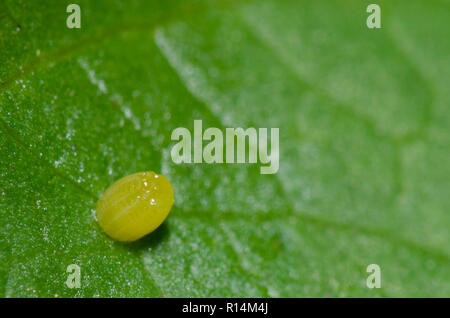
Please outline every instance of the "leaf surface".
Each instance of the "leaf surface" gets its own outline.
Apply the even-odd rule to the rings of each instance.
[[[449,296],[449,172],[450,113],[448,109],[450,71],[448,31],[450,14],[448,1],[381,1],[383,29],[370,31],[365,25],[367,1],[91,1],[81,1],[82,29],[66,29],[65,1],[0,1],[0,210],[0,294],[7,297],[155,297],[262,296],[266,297],[339,296]],[[167,221],[154,233],[135,243],[123,244],[112,241],[101,231],[95,219],[95,203],[104,190],[120,177],[148,169],[165,174],[175,187],[175,204]],[[193,120],[202,118],[204,127],[280,127],[280,171],[275,175],[260,175],[259,164],[232,165],[174,164],[170,155],[172,130],[180,126],[193,130]],[[366,267],[374,262],[382,268],[382,289],[366,288]],[[81,289],[70,289],[65,284],[69,264],[80,265],[82,276]]]

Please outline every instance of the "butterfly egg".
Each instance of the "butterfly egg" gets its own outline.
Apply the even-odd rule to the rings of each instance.
[[[174,202],[174,198],[173,187],[167,178],[150,171],[137,173],[124,177],[117,181],[108,188],[98,201],[96,209],[96,213],[98,221],[102,229],[111,237],[119,241],[134,241],[154,231],[167,217]]]

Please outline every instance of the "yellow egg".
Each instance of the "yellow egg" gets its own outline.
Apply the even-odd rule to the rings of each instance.
[[[174,202],[174,198],[173,187],[167,178],[150,171],[137,173],[124,177],[110,186],[101,197],[97,204],[96,213],[98,221],[102,229],[111,237],[119,241],[134,241],[154,231],[167,217]]]

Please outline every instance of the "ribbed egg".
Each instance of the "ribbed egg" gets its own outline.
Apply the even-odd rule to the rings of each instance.
[[[102,229],[112,238],[119,241],[135,241],[152,232],[161,225],[168,215],[174,202],[174,194],[172,185],[165,176],[150,171],[136,173],[122,178],[117,181],[108,188],[98,201],[96,209],[97,219]]]

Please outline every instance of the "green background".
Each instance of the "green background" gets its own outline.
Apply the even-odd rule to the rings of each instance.
[[[154,297],[189,296],[340,297],[450,296],[450,195],[450,108],[450,75],[450,1],[376,1],[382,7],[382,29],[370,30],[366,27],[368,1],[279,1],[200,1],[76,1],[81,7],[82,29],[66,28],[66,6],[74,1],[0,0],[0,295],[6,297]],[[94,217],[96,201],[103,191],[120,177],[148,169],[165,174],[175,187],[175,204],[167,221],[154,233],[137,242],[127,245],[112,241],[101,231]],[[260,175],[258,165],[174,165],[170,156],[172,130],[177,127],[193,128],[193,119],[203,119],[203,127],[280,127],[280,171],[274,175]],[[366,288],[366,267],[374,262],[382,268],[382,289]],[[81,289],[68,289],[66,267],[71,264],[81,266]]]

